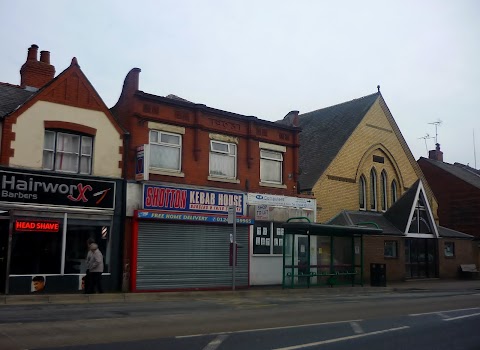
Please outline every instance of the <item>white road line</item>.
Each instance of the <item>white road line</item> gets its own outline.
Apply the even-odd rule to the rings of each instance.
[[[236,334],[254,332],[269,331],[273,330],[290,329],[307,327],[327,325],[346,323],[362,321],[361,318],[357,320],[353,320],[339,321],[332,322],[316,323],[299,325],[291,326],[284,326],[278,327],[264,328],[244,330],[234,331],[222,332],[210,333],[190,335],[180,336],[174,337],[177,339],[195,337],[200,337],[209,335],[230,334]]]
[[[480,315],[480,313],[475,313],[477,314],[472,314],[460,316],[446,319],[443,319],[443,321],[450,321],[460,319],[471,317],[478,316]]]
[[[228,336],[228,335],[223,334],[218,336],[207,345],[203,350],[213,350],[217,349]]]
[[[449,316],[441,312],[438,312],[437,315],[441,317],[443,319],[448,319],[449,317]]]
[[[475,307],[473,308],[457,309],[453,310],[449,310],[430,312],[426,313],[410,314],[407,316],[413,316],[411,317],[426,315],[442,313],[454,312],[461,311],[476,310],[480,309],[480,307]]]
[[[365,332],[363,330],[362,328],[358,322],[350,322],[350,324],[353,330],[356,334],[360,334]]]
[[[292,350],[305,348],[315,346],[338,342],[348,340],[374,335],[390,332],[397,331],[405,329],[410,328],[409,326],[404,326],[396,328],[395,328],[367,333],[350,336],[340,338],[336,338],[317,342],[304,344],[294,346],[272,349],[275,350]]]

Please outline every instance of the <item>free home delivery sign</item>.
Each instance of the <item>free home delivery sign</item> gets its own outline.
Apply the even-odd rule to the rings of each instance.
[[[6,202],[28,204],[37,204],[66,206],[86,208],[114,209],[115,193],[115,182],[111,181],[104,181],[76,178],[52,176],[17,172],[4,171],[0,170],[0,201]]]
[[[196,212],[220,214],[228,214],[228,206],[235,206],[237,215],[244,216],[244,195],[240,193],[213,191],[199,189],[181,188],[162,186],[157,186],[144,184],[143,191],[143,209],[156,210],[164,210],[187,212]]]

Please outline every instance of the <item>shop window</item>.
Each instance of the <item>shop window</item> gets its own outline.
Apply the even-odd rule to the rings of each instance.
[[[398,256],[397,241],[385,241],[384,244],[384,257],[389,258],[397,258]]]
[[[265,183],[282,184],[283,154],[280,152],[269,150],[260,149],[260,181]]]
[[[274,223],[273,226],[273,237],[272,242],[273,248],[272,250],[273,254],[278,254],[282,255],[283,253],[284,239],[284,228],[282,227],[282,223]]]
[[[366,183],[365,178],[363,175],[360,177],[359,184],[359,206],[360,210],[365,210],[366,208]]]
[[[65,273],[73,273],[77,274],[86,272],[85,259],[88,251],[87,242],[88,238],[93,238],[102,254],[104,258],[104,273],[109,271],[108,261],[109,255],[109,241],[110,227],[108,226],[80,225],[68,224],[66,238],[65,263]]]
[[[92,162],[93,141],[92,137],[83,135],[57,131],[45,130],[44,138],[43,161],[43,169],[61,172],[87,174],[91,174]]]
[[[237,148],[236,144],[210,140],[210,151],[209,176],[216,177],[232,179],[236,179],[237,173]]]
[[[154,130],[150,130],[150,167],[170,171],[181,171],[182,138],[181,135],[177,134]]]
[[[444,248],[445,256],[446,257],[454,257],[455,255],[455,243],[453,242],[445,242]]]
[[[381,201],[382,210],[385,211],[387,210],[387,176],[385,171],[382,171],[381,175],[381,179],[382,197],[382,203]]]
[[[372,168],[370,174],[370,209],[376,211],[377,209],[377,177],[375,169]]]
[[[271,251],[270,246],[271,248],[270,226],[270,222],[260,222],[256,221],[254,226],[253,243],[253,254],[270,254]]]
[[[62,238],[63,226],[61,220],[47,220],[17,219],[14,223],[14,230],[12,240],[10,272],[11,275],[40,274],[57,274],[61,273],[62,246]],[[54,225],[52,229],[45,229],[45,224]]]
[[[57,274],[82,274],[86,272],[85,260],[88,252],[87,239],[93,237],[104,257],[104,272],[109,272],[110,248],[110,225],[99,225],[96,221],[74,220],[68,220],[65,244],[65,255],[62,257],[62,248],[64,230],[63,219],[47,219],[17,218],[14,222],[14,230],[12,241],[10,275]],[[61,271],[63,257],[64,261],[64,271]]]

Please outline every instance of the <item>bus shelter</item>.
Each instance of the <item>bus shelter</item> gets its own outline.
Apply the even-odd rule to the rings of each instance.
[[[283,288],[292,288],[316,286],[331,286],[340,284],[363,285],[363,234],[381,234],[383,230],[373,223],[365,223],[365,225],[370,224],[374,227],[362,226],[342,226],[293,221],[307,218],[292,218],[282,225],[284,233],[283,256],[283,273],[282,284]]]

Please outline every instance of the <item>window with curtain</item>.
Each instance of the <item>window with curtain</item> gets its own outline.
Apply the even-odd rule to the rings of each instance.
[[[385,211],[387,210],[387,176],[385,171],[382,171],[381,176],[382,197],[382,201],[381,206],[382,204],[382,210]]]
[[[395,203],[397,200],[397,185],[395,180],[393,180],[391,184],[391,204]]]
[[[217,141],[211,140],[210,145],[210,151],[209,174],[210,176],[223,178],[236,179],[237,173],[237,148],[236,144]]]
[[[270,150],[260,149],[260,181],[268,183],[282,184],[282,176],[283,158],[283,154],[280,152]]]
[[[150,145],[150,167],[170,171],[181,171],[181,162],[182,140],[181,135],[154,130],[151,130],[149,143]]]
[[[366,183],[365,178],[363,175],[360,177],[359,184],[359,208],[365,210],[366,208]]]
[[[91,174],[92,170],[93,139],[89,136],[65,132],[49,130],[45,130],[44,137],[43,160],[43,169],[63,172],[85,174]]]
[[[377,210],[377,177],[375,169],[372,168],[370,174],[370,206],[371,210]]]

